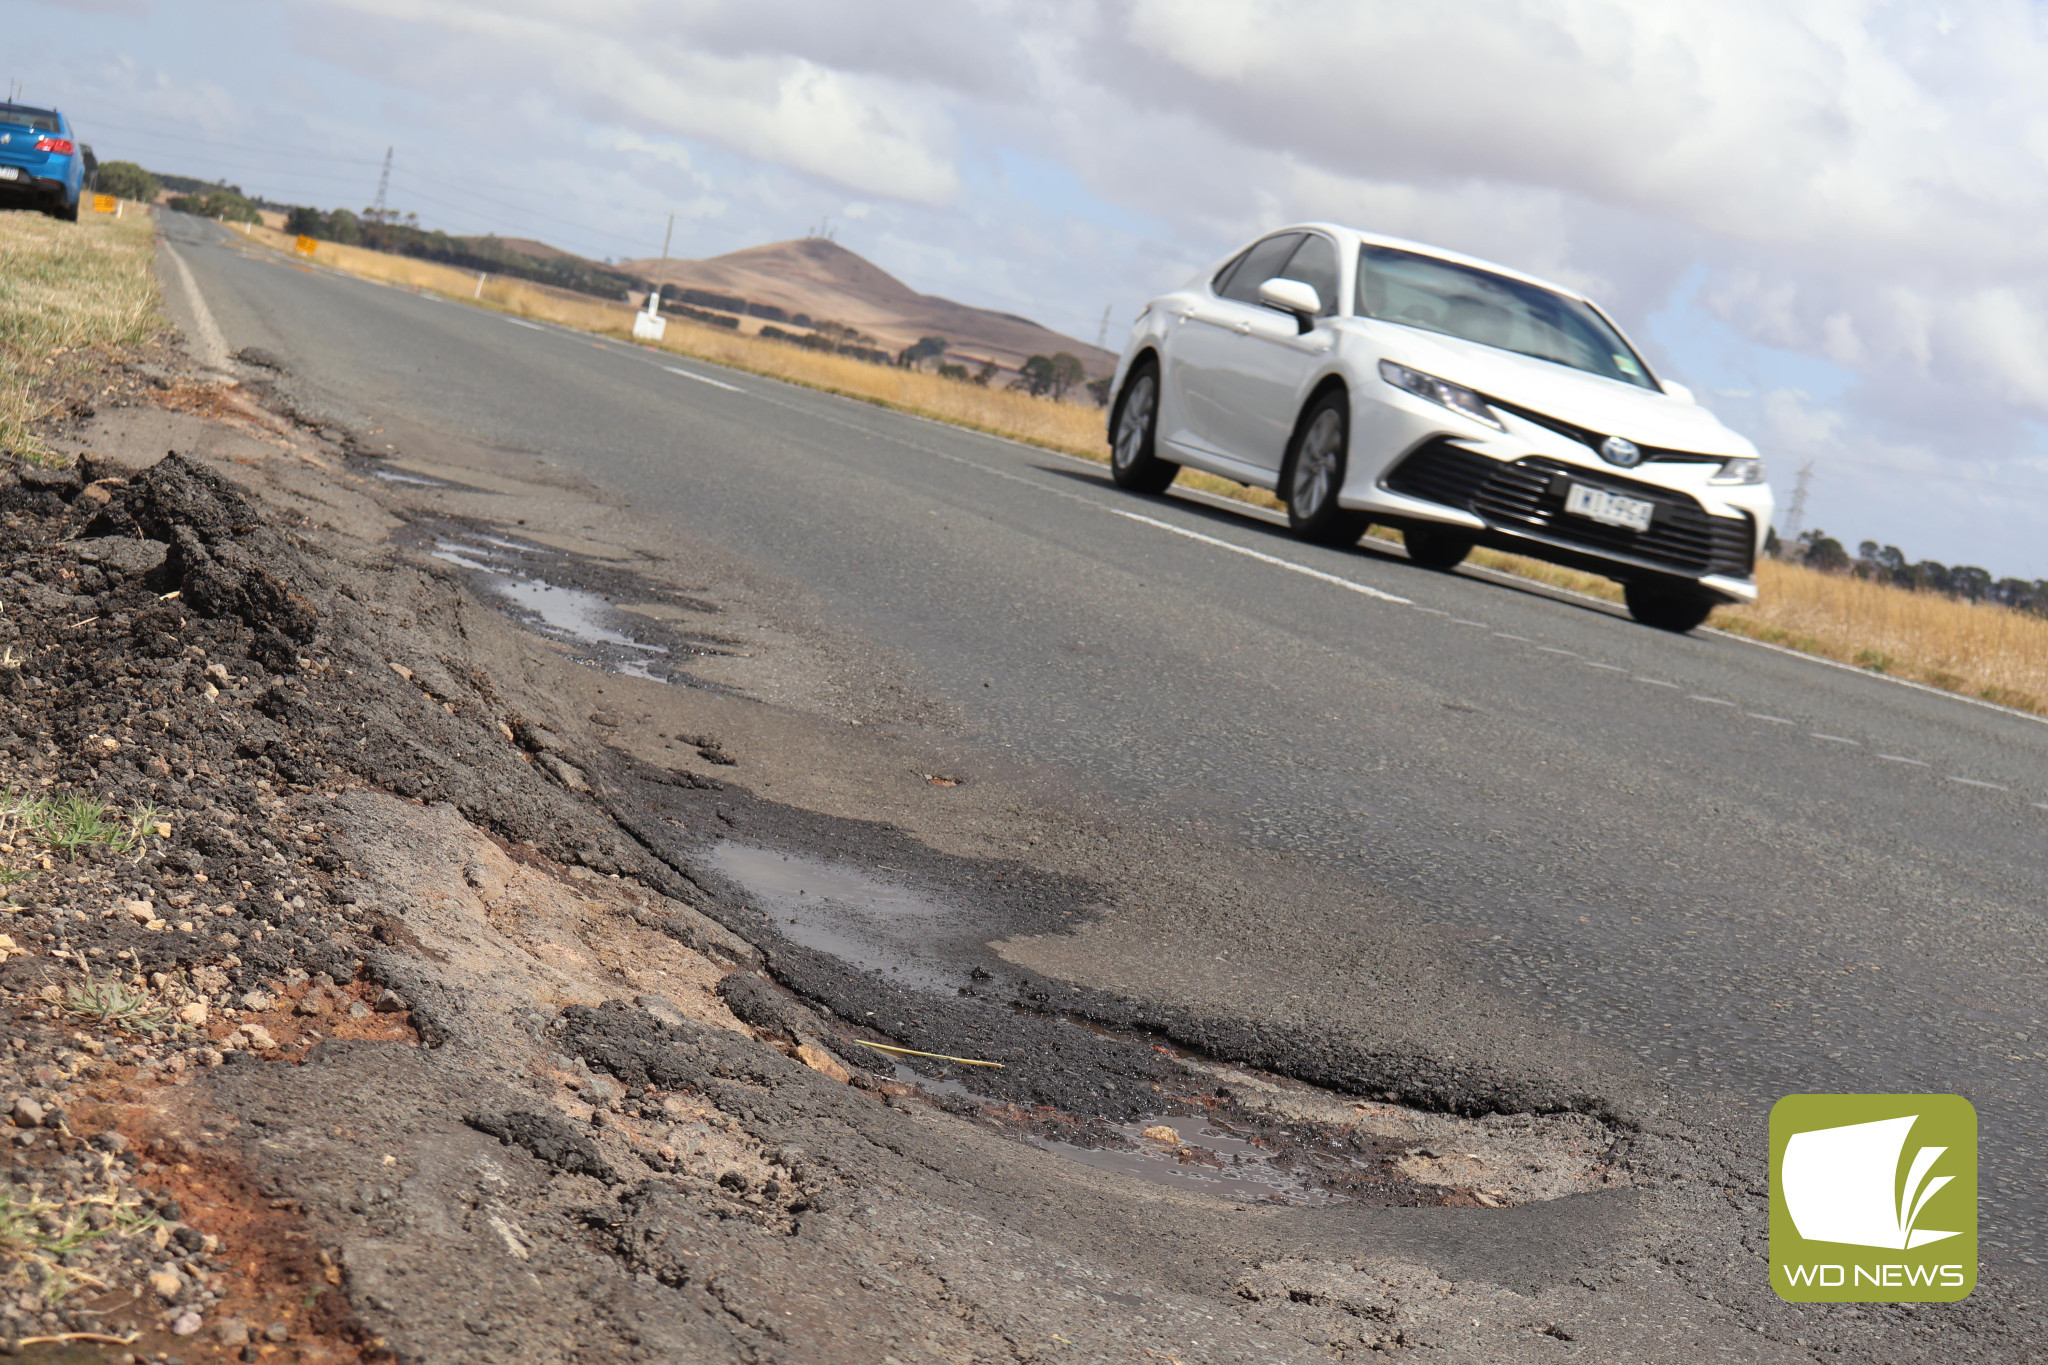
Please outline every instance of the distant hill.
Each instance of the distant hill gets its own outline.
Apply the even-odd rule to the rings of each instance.
[[[827,321],[857,330],[891,351],[900,350],[929,335],[947,339],[946,359],[972,363],[993,359],[1004,370],[1014,370],[1029,356],[1067,351],[1081,360],[1091,378],[1112,373],[1116,355],[1018,316],[966,305],[938,296],[921,294],[857,254],[824,238],[808,238],[769,244],[703,260],[637,260],[619,263],[615,268],[689,291],[682,300],[698,307],[802,326]]]

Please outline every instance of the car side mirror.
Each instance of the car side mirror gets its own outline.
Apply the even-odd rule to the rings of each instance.
[[[1304,282],[1283,277],[1266,280],[1258,288],[1258,297],[1261,305],[1291,314],[1296,318],[1298,334],[1304,334],[1312,329],[1322,306],[1319,295],[1314,287]]]
[[[1659,385],[1666,394],[1684,403],[1696,405],[1697,399],[1693,391],[1687,386],[1672,380],[1661,380]]]

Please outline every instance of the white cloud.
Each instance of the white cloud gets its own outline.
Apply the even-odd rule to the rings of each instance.
[[[329,0],[331,4],[409,33],[379,53],[386,70],[419,86],[436,84],[468,90],[518,83],[528,97],[545,90],[569,106],[563,110],[670,136],[701,139],[859,191],[925,204],[944,204],[957,193],[948,116],[931,95],[890,79],[843,72],[788,54],[718,55],[660,31],[694,7],[667,10],[630,0],[564,5],[491,6],[459,0]],[[442,40],[418,46],[419,31]]]

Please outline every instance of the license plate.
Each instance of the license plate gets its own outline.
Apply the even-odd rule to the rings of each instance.
[[[14,167],[0,166],[0,180],[12,181],[18,179],[20,174],[19,169]]]
[[[1571,484],[1565,502],[1565,511],[1605,524],[1642,532],[1650,529],[1655,506],[1653,502],[1623,496],[1585,485]]]

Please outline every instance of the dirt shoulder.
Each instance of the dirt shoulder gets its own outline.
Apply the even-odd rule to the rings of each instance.
[[[1198,838],[1137,861],[1098,808],[949,738],[946,714],[874,651],[735,563],[651,539],[624,510],[543,460],[426,432],[349,430],[307,410],[267,357],[249,357],[240,386],[203,385],[161,356],[97,361],[93,392],[125,395],[48,430],[74,467],[0,473],[0,785],[5,797],[4,1090],[10,1136],[0,1333],[20,1348],[201,1360],[1323,1360],[1358,1349],[1434,1348],[1446,1359],[1807,1358],[1806,1342],[1855,1339],[1848,1317],[1789,1321],[1743,1281],[1762,1210],[1736,1163],[1698,1151],[1604,1059],[1499,1010],[1497,1051],[1446,1057],[1406,1023],[1454,988],[1433,944],[1388,942],[1379,1031],[1335,1038],[1312,1015],[1248,1019],[1217,980],[1162,962],[1145,990],[1144,904],[1177,895],[1254,918],[1257,894],[1345,895]]]

